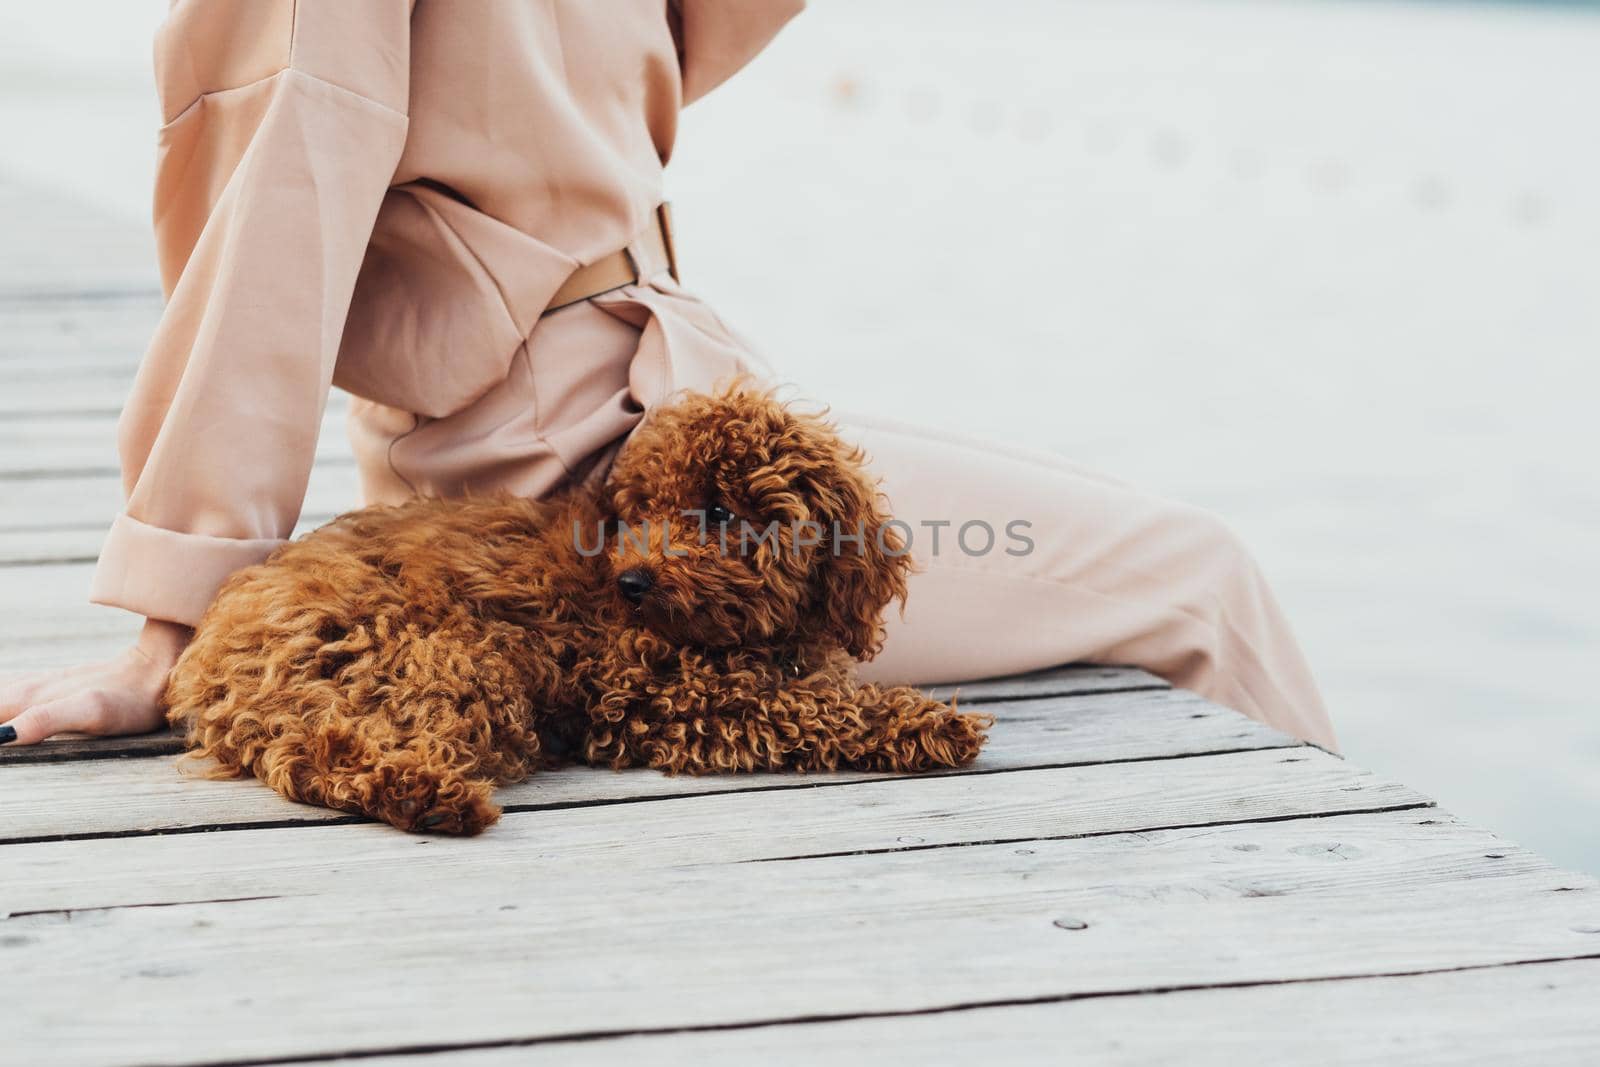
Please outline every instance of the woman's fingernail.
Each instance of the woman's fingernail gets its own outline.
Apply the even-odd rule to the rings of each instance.
[[[0,727],[0,745],[11,743],[17,739],[17,733],[15,727],[8,725],[4,725]]]

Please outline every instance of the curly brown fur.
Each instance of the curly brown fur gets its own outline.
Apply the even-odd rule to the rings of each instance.
[[[404,829],[473,834],[498,819],[493,787],[572,759],[616,768],[646,766],[672,773],[853,769],[916,771],[967,764],[982,746],[988,718],[959,712],[912,689],[856,683],[853,664],[879,650],[885,607],[905,595],[909,561],[856,451],[843,444],[823,419],[786,408],[767,394],[736,387],[718,396],[693,395],[654,412],[625,449],[601,491],[574,489],[543,502],[509,498],[416,502],[349,513],[229,579],[171,676],[166,695],[169,720],[185,729],[191,750],[216,760],[215,776],[253,775],[291,799],[364,813]],[[714,505],[737,517],[723,526],[685,517]],[[623,574],[649,575],[649,590],[623,594]]]

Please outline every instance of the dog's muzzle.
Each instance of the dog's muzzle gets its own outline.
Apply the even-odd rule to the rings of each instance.
[[[638,605],[653,585],[653,575],[648,569],[636,567],[625,570],[617,576],[618,587],[623,597],[633,604]]]

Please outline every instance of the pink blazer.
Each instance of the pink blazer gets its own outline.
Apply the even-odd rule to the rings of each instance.
[[[124,412],[118,436],[128,505],[107,535],[91,599],[153,617],[194,624],[228,573],[264,558],[295,527],[330,384],[408,412],[443,418],[500,382],[557,288],[575,268],[627,245],[663,197],[662,170],[672,151],[680,107],[713,89],[750,60],[803,5],[802,0],[175,0],[154,44],[162,115],[153,216],[167,305]],[[692,341],[671,358],[689,380],[710,377],[727,361],[724,345],[697,352]],[[693,299],[666,292],[643,310],[657,319],[698,315]],[[723,328],[709,317],[669,335],[690,338]]]

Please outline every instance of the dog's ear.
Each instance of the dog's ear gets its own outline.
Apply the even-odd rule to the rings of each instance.
[[[880,650],[884,634],[883,615],[892,602],[905,599],[911,564],[910,552],[893,524],[877,486],[866,476],[862,452],[839,441],[830,428],[823,426],[817,436],[824,461],[814,465],[806,481],[813,519],[821,528],[821,544],[817,547],[811,574],[810,606],[802,626],[813,636],[836,643],[855,659],[869,660]]]

